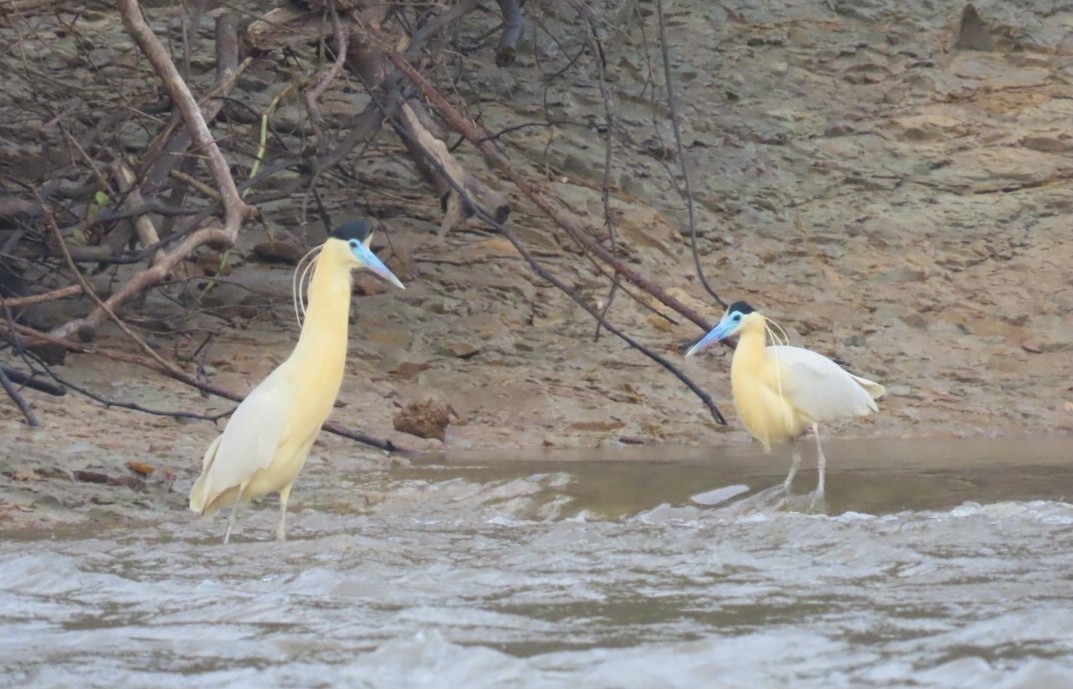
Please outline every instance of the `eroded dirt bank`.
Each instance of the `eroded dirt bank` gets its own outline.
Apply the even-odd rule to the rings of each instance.
[[[794,341],[837,358],[889,387],[879,415],[834,429],[842,435],[904,437],[1069,433],[1073,428],[1073,245],[1073,131],[1073,13],[1062,2],[996,2],[976,4],[994,41],[990,50],[954,49],[960,7],[923,3],[669,2],[669,36],[697,207],[702,259],[710,281],[727,300],[744,299],[782,323]],[[381,216],[406,290],[355,297],[350,362],[335,420],[416,450],[436,450],[443,445],[391,430],[398,405],[435,396],[456,411],[445,444],[457,448],[615,445],[622,442],[708,444],[748,442],[733,416],[725,352],[684,361],[679,347],[701,334],[688,323],[672,323],[619,296],[609,314],[613,321],[671,359],[715,396],[731,425],[718,428],[689,391],[660,368],[605,334],[594,344],[592,320],[528,270],[505,241],[473,226],[449,234],[445,247],[435,244],[436,208],[431,204]],[[103,407],[76,394],[55,399],[28,392],[44,426],[30,431],[10,404],[1,404],[0,518],[52,519],[99,502],[168,509],[179,507],[185,489],[217,428]],[[615,143],[613,208],[623,250],[634,265],[716,320],[719,311],[693,278],[685,212],[660,151],[672,141],[664,108],[653,108],[645,87],[649,66],[638,56],[644,33],[623,22],[609,43],[608,66],[622,138]],[[509,71],[489,67],[474,74],[476,84],[502,96],[482,113],[507,128],[546,103],[571,126],[522,130],[506,150],[520,168],[542,171],[558,196],[596,229],[602,226],[603,147],[596,131],[579,123],[601,121],[605,109],[594,79],[537,87],[535,56],[555,49],[538,36]],[[246,262],[235,270],[255,291],[219,292],[218,312],[180,337],[160,336],[153,344],[188,353],[208,330],[220,331],[203,356],[205,373],[217,384],[246,391],[287,354],[297,334],[290,312],[290,269]],[[60,371],[104,396],[164,409],[220,411],[228,407],[156,376],[79,354]],[[516,197],[511,223],[551,267],[594,301],[606,297],[606,287],[548,222]],[[393,461],[334,437],[323,437],[316,454],[372,467]],[[147,492],[86,482],[70,472],[89,471],[126,484],[129,460],[154,467]],[[145,319],[174,307],[164,300],[150,300]],[[270,209],[284,227],[297,210]],[[121,345],[121,336],[105,330],[102,344]],[[245,236],[244,251],[262,237]],[[400,188],[420,182],[400,177]]]

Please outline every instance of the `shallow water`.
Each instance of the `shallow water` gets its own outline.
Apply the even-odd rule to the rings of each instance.
[[[235,544],[219,544],[223,521],[203,522],[178,513],[164,522],[40,533],[0,533],[0,687],[653,687],[1073,687],[1073,441],[1067,438],[989,441],[830,443],[827,506],[809,513],[804,498],[781,510],[760,491],[782,481],[786,458],[760,455],[753,449],[626,449],[597,453],[562,453],[509,462],[493,454],[432,457],[384,474],[332,477],[320,468],[303,475],[286,545],[270,541],[276,516],[271,504],[244,511]],[[805,494],[816,473],[803,470],[794,487]]]

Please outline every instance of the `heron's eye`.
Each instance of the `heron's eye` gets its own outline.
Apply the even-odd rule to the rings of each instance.
[[[740,313],[735,313],[732,317],[732,318],[735,322],[740,321],[742,317]]]
[[[359,244],[358,240],[354,239],[350,239],[352,240],[349,240],[349,245],[353,248],[357,248],[358,244]]]

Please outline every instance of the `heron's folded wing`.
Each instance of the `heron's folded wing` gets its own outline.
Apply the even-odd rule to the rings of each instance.
[[[279,447],[287,437],[292,396],[287,393],[286,370],[276,369],[249,394],[236,410],[227,423],[209,473],[209,478],[215,493],[241,484],[252,476],[254,472],[267,468],[275,458]]]
[[[847,372],[828,358],[809,350],[790,346],[770,346],[769,353],[778,364],[779,379],[783,393],[793,405],[813,421],[818,423],[849,416],[864,416],[877,409],[871,395]]]

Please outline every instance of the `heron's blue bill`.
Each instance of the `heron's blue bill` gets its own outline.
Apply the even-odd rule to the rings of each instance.
[[[739,325],[728,318],[724,317],[715,327],[696,343],[686,352],[685,356],[691,356],[713,342],[717,342],[730,335],[734,329]]]
[[[356,246],[351,245],[351,249],[356,259],[365,267],[382,278],[390,282],[401,289],[405,289],[404,285],[370,249],[362,243],[355,242]]]

